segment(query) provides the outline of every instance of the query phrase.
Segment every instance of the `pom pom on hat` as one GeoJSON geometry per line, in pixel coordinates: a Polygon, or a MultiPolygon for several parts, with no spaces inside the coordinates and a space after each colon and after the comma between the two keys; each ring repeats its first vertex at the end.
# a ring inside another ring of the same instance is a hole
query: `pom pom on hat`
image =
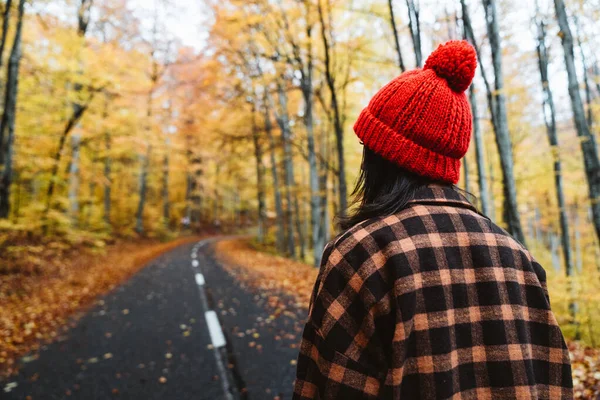
{"type": "Polygon", "coordinates": [[[454,91],[460,93],[464,92],[470,85],[474,77],[477,64],[477,57],[475,49],[467,41],[461,40],[453,40],[439,46],[428,58],[423,69],[432,69],[440,77],[446,80],[450,88],[454,91]]]}
{"type": "Polygon", "coordinates": [[[427,60],[423,69],[416,69],[402,73],[378,91],[358,118],[354,126],[355,132],[367,148],[406,170],[436,182],[446,182],[456,184],[460,178],[461,159],[467,154],[472,130],[472,114],[468,100],[464,92],[472,82],[477,65],[476,50],[467,41],[450,41],[438,47],[427,60]]]}

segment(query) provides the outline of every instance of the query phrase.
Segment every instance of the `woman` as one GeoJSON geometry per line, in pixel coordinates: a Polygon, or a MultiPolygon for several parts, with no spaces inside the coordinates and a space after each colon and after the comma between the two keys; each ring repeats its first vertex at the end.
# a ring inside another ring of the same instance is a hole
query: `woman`
{"type": "Polygon", "coordinates": [[[517,399],[572,399],[572,380],[568,350],[550,307],[543,269],[522,245],[484,216],[452,185],[459,181],[460,166],[470,141],[472,117],[465,93],[474,76],[477,58],[472,47],[464,41],[451,41],[439,47],[428,59],[424,68],[403,73],[379,91],[361,115],[353,128],[365,147],[361,174],[355,193],[358,205],[353,215],[341,224],[346,231],[326,246],[320,271],[312,297],[298,361],[294,399],[517,399]]]}

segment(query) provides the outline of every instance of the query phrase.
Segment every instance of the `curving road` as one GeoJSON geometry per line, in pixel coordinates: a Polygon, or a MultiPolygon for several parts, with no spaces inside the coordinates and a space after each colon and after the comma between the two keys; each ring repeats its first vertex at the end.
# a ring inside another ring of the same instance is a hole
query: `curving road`
{"type": "Polygon", "coordinates": [[[228,274],[214,257],[213,239],[198,243],[184,245],[156,259],[131,279],[99,300],[72,328],[56,341],[42,349],[39,354],[25,357],[19,375],[1,384],[0,399],[196,399],[200,400],[227,399],[287,399],[291,397],[298,343],[306,310],[296,308],[293,300],[279,294],[257,292],[241,284],[228,274]],[[269,295],[277,295],[283,299],[289,312],[276,314],[269,304],[269,295]]]}

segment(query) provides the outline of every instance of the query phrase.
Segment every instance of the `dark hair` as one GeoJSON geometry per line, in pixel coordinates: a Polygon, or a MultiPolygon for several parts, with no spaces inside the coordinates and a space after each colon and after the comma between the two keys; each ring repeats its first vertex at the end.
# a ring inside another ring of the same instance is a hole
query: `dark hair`
{"type": "Polygon", "coordinates": [[[353,199],[351,207],[356,207],[346,216],[341,216],[338,220],[339,228],[346,230],[357,224],[370,218],[395,214],[406,207],[408,202],[413,199],[416,191],[435,181],[420,176],[410,172],[383,158],[365,146],[363,153],[363,159],[360,174],[352,194],[353,199]]]}

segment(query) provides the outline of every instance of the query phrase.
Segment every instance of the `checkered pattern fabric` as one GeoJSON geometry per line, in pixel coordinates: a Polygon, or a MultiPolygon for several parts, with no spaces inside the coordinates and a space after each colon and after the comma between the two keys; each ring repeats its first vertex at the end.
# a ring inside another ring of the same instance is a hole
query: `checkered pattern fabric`
{"type": "Polygon", "coordinates": [[[420,191],[405,209],[398,214],[365,221],[346,232],[327,245],[309,309],[309,318],[304,331],[298,360],[294,399],[571,399],[573,395],[569,355],[561,332],[551,310],[545,280],[545,272],[524,247],[482,215],[461,195],[450,187],[432,186],[420,191]]]}

